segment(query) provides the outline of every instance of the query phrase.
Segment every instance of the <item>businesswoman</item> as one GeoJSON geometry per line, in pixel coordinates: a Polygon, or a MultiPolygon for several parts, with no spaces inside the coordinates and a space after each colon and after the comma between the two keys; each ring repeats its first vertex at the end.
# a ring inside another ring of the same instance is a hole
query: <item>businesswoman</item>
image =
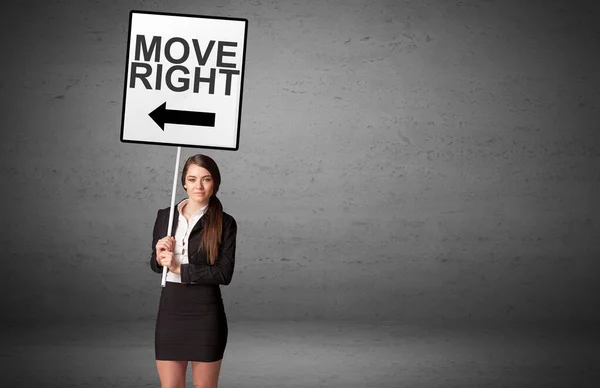
{"type": "Polygon", "coordinates": [[[168,268],[166,286],[162,288],[156,321],[155,336],[155,357],[162,388],[184,388],[187,365],[191,361],[194,387],[216,388],[228,335],[228,327],[219,285],[227,285],[231,282],[234,270],[237,227],[235,219],[223,211],[222,205],[216,195],[221,182],[221,176],[216,163],[210,157],[200,154],[187,158],[180,178],[188,197],[177,204],[176,209],[166,208],[158,211],[153,233],[152,253],[150,265],[154,272],[161,274],[164,266],[168,268]],[[173,211],[172,236],[166,236],[169,211],[173,211]]]}

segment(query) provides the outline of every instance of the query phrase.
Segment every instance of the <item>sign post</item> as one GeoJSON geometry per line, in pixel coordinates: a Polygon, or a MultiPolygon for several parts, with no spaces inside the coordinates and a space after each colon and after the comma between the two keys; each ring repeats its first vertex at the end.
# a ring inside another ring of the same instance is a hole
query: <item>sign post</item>
{"type": "MultiPolygon", "coordinates": [[[[138,11],[131,11],[130,15],[120,142],[169,146],[178,146],[170,210],[174,210],[174,205],[181,147],[191,147],[237,151],[239,147],[242,96],[248,24],[247,19],[138,11]]],[[[171,234],[173,211],[171,212],[167,234],[171,234]]],[[[162,287],[166,285],[166,268],[163,269],[162,287]]]]}
{"type": "MultiPolygon", "coordinates": [[[[171,236],[172,232],[172,227],[174,210],[175,206],[175,196],[177,184],[177,181],[181,151],[181,147],[177,147],[177,154],[173,180],[172,194],[171,203],[169,215],[169,219],[167,229],[167,236],[171,236]]],[[[163,270],[161,283],[162,287],[166,287],[166,280],[168,269],[166,266],[163,266],[163,270]]]]}

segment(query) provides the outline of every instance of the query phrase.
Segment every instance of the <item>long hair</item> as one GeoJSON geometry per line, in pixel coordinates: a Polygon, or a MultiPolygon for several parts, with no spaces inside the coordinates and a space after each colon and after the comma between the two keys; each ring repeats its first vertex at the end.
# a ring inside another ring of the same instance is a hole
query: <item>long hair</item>
{"type": "Polygon", "coordinates": [[[188,168],[192,164],[202,167],[209,171],[212,177],[213,183],[213,193],[209,199],[208,208],[202,218],[204,219],[204,225],[200,237],[201,241],[198,251],[204,248],[207,254],[207,258],[211,265],[215,265],[214,264],[218,255],[218,251],[221,240],[223,220],[223,207],[216,195],[219,189],[221,178],[220,172],[216,163],[212,158],[202,154],[197,154],[188,158],[184,165],[181,177],[182,184],[185,188],[185,180],[188,168]]]}

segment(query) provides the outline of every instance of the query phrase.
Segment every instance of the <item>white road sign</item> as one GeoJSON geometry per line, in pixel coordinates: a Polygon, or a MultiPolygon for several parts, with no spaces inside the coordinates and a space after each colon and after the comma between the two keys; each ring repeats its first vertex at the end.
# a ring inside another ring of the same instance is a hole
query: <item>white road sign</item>
{"type": "Polygon", "coordinates": [[[131,11],[130,18],[121,133],[121,142],[140,143],[234,150],[238,149],[248,19],[227,18],[135,11],[131,11]]]}

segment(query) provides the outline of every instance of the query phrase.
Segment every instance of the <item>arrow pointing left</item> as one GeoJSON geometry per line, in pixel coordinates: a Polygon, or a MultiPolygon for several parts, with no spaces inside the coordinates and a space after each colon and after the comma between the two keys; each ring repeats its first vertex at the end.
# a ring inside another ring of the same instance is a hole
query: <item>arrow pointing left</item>
{"type": "Polygon", "coordinates": [[[187,125],[211,127],[215,127],[215,113],[195,111],[173,110],[166,109],[166,101],[149,114],[149,115],[164,132],[164,124],[174,124],[187,125]]]}

